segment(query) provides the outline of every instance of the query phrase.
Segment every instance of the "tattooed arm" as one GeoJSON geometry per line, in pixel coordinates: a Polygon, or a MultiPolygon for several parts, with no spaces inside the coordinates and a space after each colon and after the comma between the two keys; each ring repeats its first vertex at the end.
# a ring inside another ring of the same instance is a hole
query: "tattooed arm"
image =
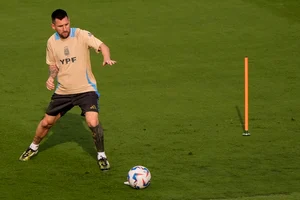
{"type": "Polygon", "coordinates": [[[57,75],[59,70],[58,69],[56,65],[49,65],[49,77],[52,77],[54,79],[57,75]]]}
{"type": "Polygon", "coordinates": [[[55,86],[54,80],[57,75],[59,70],[56,65],[49,65],[49,77],[47,81],[46,82],[46,86],[48,90],[52,90],[56,87],[55,86]]]}

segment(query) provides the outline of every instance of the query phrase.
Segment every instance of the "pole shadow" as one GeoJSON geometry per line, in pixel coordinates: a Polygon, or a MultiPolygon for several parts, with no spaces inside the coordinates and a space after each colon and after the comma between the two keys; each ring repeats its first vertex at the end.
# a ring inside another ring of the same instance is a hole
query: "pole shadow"
{"type": "Polygon", "coordinates": [[[74,142],[78,144],[82,149],[95,159],[96,159],[96,149],[94,145],[91,132],[85,125],[85,118],[77,114],[69,113],[67,113],[55,123],[46,137],[42,143],[39,148],[39,152],[41,152],[51,148],[57,145],[69,142],[74,142]]]}
{"type": "Polygon", "coordinates": [[[240,110],[238,106],[235,106],[239,119],[242,130],[242,131],[246,130],[244,128],[245,126],[243,118],[240,110]]]}

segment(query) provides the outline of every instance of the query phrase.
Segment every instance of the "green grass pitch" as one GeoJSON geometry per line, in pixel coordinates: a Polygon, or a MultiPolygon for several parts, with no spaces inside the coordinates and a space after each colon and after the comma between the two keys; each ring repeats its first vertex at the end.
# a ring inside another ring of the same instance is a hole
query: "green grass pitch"
{"type": "Polygon", "coordinates": [[[113,200],[117,199],[180,200],[212,199],[241,200],[300,200],[300,100],[299,36],[300,28],[300,3],[296,0],[214,0],[210,1],[200,0],[126,0],[54,1],[27,1],[13,0],[4,2],[0,8],[0,44],[1,48],[0,93],[1,128],[0,199],[12,199],[75,200],[90,199],[113,200]],[[119,63],[112,67],[101,67],[102,57],[91,51],[93,71],[98,81],[98,88],[101,94],[100,103],[100,119],[105,129],[106,151],[112,167],[108,172],[101,172],[96,163],[94,146],[90,132],[80,115],[80,108],[74,108],[56,124],[41,145],[39,155],[28,162],[19,162],[18,158],[31,142],[36,126],[43,115],[52,93],[45,88],[48,71],[45,61],[46,41],[53,32],[50,26],[50,15],[55,8],[67,9],[73,26],[88,30],[105,42],[110,47],[113,58],[119,63]],[[148,189],[138,191],[123,185],[128,171],[134,165],[145,165],[152,173],[152,182],[148,189]],[[244,83],[244,56],[249,56],[249,125],[250,137],[243,137],[244,83]]]}

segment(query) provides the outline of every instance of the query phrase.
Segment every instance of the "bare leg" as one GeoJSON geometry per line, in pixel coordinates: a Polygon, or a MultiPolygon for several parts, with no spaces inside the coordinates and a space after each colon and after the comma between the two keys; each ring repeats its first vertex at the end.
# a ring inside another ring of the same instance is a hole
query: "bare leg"
{"type": "Polygon", "coordinates": [[[60,114],[59,114],[56,116],[50,116],[46,114],[45,114],[44,118],[41,120],[37,127],[35,135],[32,142],[27,150],[20,156],[19,160],[24,161],[28,161],[31,157],[35,156],[38,152],[38,147],[43,138],[47,135],[50,129],[56,121],[60,118],[60,114]]]}
{"type": "Polygon", "coordinates": [[[96,148],[98,152],[104,152],[104,138],[103,129],[100,123],[99,122],[98,117],[98,113],[96,112],[86,112],[86,114],[85,115],[87,124],[92,132],[92,134],[96,148]]]}
{"type": "Polygon", "coordinates": [[[40,143],[43,139],[48,133],[50,129],[60,117],[60,114],[59,114],[56,116],[52,116],[45,114],[44,118],[41,120],[37,127],[35,135],[33,139],[33,143],[37,145],[40,144],[40,143]]]}
{"type": "Polygon", "coordinates": [[[96,112],[91,112],[91,111],[85,113],[87,123],[92,132],[92,134],[97,151],[98,155],[97,154],[98,164],[101,170],[108,170],[110,169],[110,165],[105,154],[104,149],[104,136],[103,129],[101,125],[101,123],[99,123],[98,117],[98,113],[96,112]]]}

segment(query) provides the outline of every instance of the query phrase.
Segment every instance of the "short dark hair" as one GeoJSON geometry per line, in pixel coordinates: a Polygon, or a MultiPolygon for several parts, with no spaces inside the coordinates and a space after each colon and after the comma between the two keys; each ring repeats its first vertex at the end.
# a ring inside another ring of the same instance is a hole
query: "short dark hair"
{"type": "Polygon", "coordinates": [[[52,20],[52,23],[56,22],[55,21],[55,19],[57,19],[61,20],[66,17],[68,17],[67,12],[65,10],[61,9],[57,9],[54,11],[53,12],[51,16],[52,20]]]}

